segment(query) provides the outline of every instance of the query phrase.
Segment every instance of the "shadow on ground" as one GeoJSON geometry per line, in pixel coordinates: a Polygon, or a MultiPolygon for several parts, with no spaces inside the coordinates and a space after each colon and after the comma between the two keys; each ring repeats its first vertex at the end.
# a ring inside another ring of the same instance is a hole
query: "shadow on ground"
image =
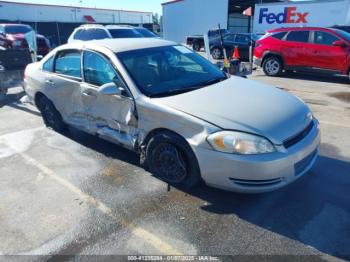
{"type": "MultiPolygon", "coordinates": [[[[270,193],[255,195],[238,194],[210,188],[203,184],[191,190],[178,189],[188,194],[201,199],[208,204],[198,207],[205,212],[226,215],[235,215],[246,221],[269,231],[297,241],[333,256],[350,258],[350,160],[339,155],[339,151],[333,145],[323,144],[321,148],[321,155],[311,172],[286,188],[270,193]]],[[[139,156],[134,153],[108,142],[71,128],[70,131],[63,134],[68,138],[82,145],[106,156],[123,161],[135,166],[139,166],[139,156]]],[[[8,105],[21,110],[28,111],[15,103],[9,103],[8,105]]],[[[38,114],[34,111],[28,113],[38,114]]]]}
{"type": "MultiPolygon", "coordinates": [[[[237,194],[207,187],[203,184],[191,190],[177,189],[205,201],[207,205],[197,207],[206,212],[227,215],[234,214],[248,222],[272,232],[295,240],[330,255],[339,257],[350,256],[350,161],[337,159],[337,150],[330,145],[324,145],[324,149],[315,166],[309,174],[283,189],[269,193],[255,195],[237,194]],[[331,156],[326,156],[329,151],[331,156]]],[[[71,129],[65,136],[108,157],[124,161],[135,166],[139,165],[139,156],[134,153],[93,136],[71,129]]]]}
{"type": "MultiPolygon", "coordinates": [[[[342,76],[331,75],[327,74],[323,74],[304,72],[285,72],[279,76],[279,78],[292,79],[302,80],[307,81],[315,81],[335,84],[333,83],[344,84],[350,84],[350,82],[349,78],[342,76]]],[[[262,71],[260,75],[266,77],[265,76],[262,71]]],[[[256,77],[259,77],[259,75],[256,75],[256,77]]]]}

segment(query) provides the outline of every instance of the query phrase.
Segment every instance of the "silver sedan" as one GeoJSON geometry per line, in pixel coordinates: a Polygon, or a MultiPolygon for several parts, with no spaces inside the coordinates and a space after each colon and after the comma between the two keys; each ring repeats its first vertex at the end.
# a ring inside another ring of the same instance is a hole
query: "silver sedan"
{"type": "Polygon", "coordinates": [[[299,178],[311,169],[317,158],[320,136],[318,121],[314,118],[308,107],[299,99],[279,89],[241,78],[228,76],[201,56],[176,43],[159,39],[110,39],[64,45],[54,50],[41,61],[29,65],[25,72],[25,91],[41,112],[45,124],[58,132],[70,126],[98,136],[139,153],[141,161],[154,175],[170,184],[182,187],[192,187],[202,180],[210,186],[238,192],[253,193],[270,191],[283,187],[299,178]]]}

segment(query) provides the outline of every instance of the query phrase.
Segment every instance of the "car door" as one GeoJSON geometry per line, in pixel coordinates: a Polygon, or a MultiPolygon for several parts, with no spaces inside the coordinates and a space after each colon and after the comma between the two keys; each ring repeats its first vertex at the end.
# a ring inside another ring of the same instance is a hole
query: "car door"
{"type": "Polygon", "coordinates": [[[310,31],[306,30],[298,30],[294,31],[291,31],[288,33],[281,49],[283,53],[283,55],[286,65],[291,66],[302,67],[306,67],[310,66],[310,60],[313,55],[313,51],[311,50],[310,37],[310,31]]]}
{"type": "Polygon", "coordinates": [[[78,126],[84,126],[84,121],[85,117],[81,101],[80,84],[82,79],[81,68],[81,50],[70,49],[68,50],[58,51],[53,62],[53,72],[50,72],[50,60],[47,66],[46,64],[47,68],[45,79],[45,92],[53,102],[58,111],[60,112],[65,122],[78,126]]]}
{"type": "Polygon", "coordinates": [[[341,71],[345,68],[345,66],[347,59],[347,54],[348,46],[335,46],[332,44],[336,41],[342,40],[334,34],[328,32],[320,31],[313,31],[312,51],[313,49],[312,66],[314,67],[328,70],[341,71]]]}
{"type": "MultiPolygon", "coordinates": [[[[236,35],[234,34],[228,34],[223,37],[223,41],[227,56],[231,57],[233,53],[234,48],[236,44],[235,41],[236,35]]],[[[220,43],[220,38],[219,41],[220,43]]]]}
{"type": "Polygon", "coordinates": [[[82,102],[83,100],[84,110],[89,117],[89,127],[91,132],[96,133],[105,138],[114,142],[120,143],[128,147],[134,147],[137,123],[135,115],[135,105],[132,97],[126,86],[109,59],[103,55],[97,52],[89,50],[85,50],[83,56],[83,68],[84,80],[81,84],[82,102]],[[122,90],[121,95],[107,95],[99,93],[99,89],[102,85],[113,83],[122,90]]]}

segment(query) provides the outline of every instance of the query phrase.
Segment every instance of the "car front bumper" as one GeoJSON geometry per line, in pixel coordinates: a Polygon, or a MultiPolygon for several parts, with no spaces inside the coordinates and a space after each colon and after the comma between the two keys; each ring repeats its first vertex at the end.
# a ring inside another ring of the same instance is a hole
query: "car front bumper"
{"type": "Polygon", "coordinates": [[[262,59],[260,59],[254,56],[253,59],[253,63],[258,66],[261,67],[262,65],[262,59]]]}
{"type": "Polygon", "coordinates": [[[200,148],[193,148],[197,157],[203,179],[207,185],[218,188],[236,192],[247,193],[260,193],[272,191],[288,185],[308,172],[314,164],[317,158],[320,141],[320,131],[317,123],[306,137],[296,144],[287,149],[279,150],[278,152],[258,155],[239,155],[223,153],[208,149],[200,148]]]}

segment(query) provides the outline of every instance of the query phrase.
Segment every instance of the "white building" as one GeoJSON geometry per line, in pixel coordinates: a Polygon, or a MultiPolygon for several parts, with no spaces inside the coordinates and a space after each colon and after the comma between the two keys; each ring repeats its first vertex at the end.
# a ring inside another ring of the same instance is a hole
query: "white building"
{"type": "Polygon", "coordinates": [[[41,4],[33,4],[16,2],[0,1],[0,23],[22,23],[31,25],[37,32],[46,36],[55,44],[60,44],[65,42],[74,28],[82,24],[88,23],[111,24],[126,24],[138,26],[142,25],[152,30],[153,21],[151,12],[133,11],[82,7],[74,6],[45,5],[41,4]]]}
{"type": "Polygon", "coordinates": [[[73,6],[44,5],[40,4],[33,4],[14,2],[0,1],[0,19],[10,21],[20,21],[41,22],[84,23],[88,22],[105,23],[139,24],[152,24],[152,13],[148,12],[133,11],[92,8],[73,6]]]}
{"type": "Polygon", "coordinates": [[[304,26],[315,26],[326,27],[336,25],[345,25],[350,24],[350,16],[349,12],[350,0],[326,0],[304,1],[261,0],[174,0],[162,4],[163,8],[163,32],[164,38],[182,43],[186,41],[187,36],[195,34],[205,34],[210,29],[218,28],[218,24],[223,28],[228,29],[234,33],[246,33],[250,32],[259,34],[263,34],[266,30],[281,27],[304,26]],[[252,6],[253,17],[243,15],[243,11],[252,6]],[[299,15],[305,15],[304,19],[299,19],[299,15]],[[287,15],[291,15],[291,19],[286,19],[287,15]],[[284,13],[290,10],[289,13],[284,13]]]}

